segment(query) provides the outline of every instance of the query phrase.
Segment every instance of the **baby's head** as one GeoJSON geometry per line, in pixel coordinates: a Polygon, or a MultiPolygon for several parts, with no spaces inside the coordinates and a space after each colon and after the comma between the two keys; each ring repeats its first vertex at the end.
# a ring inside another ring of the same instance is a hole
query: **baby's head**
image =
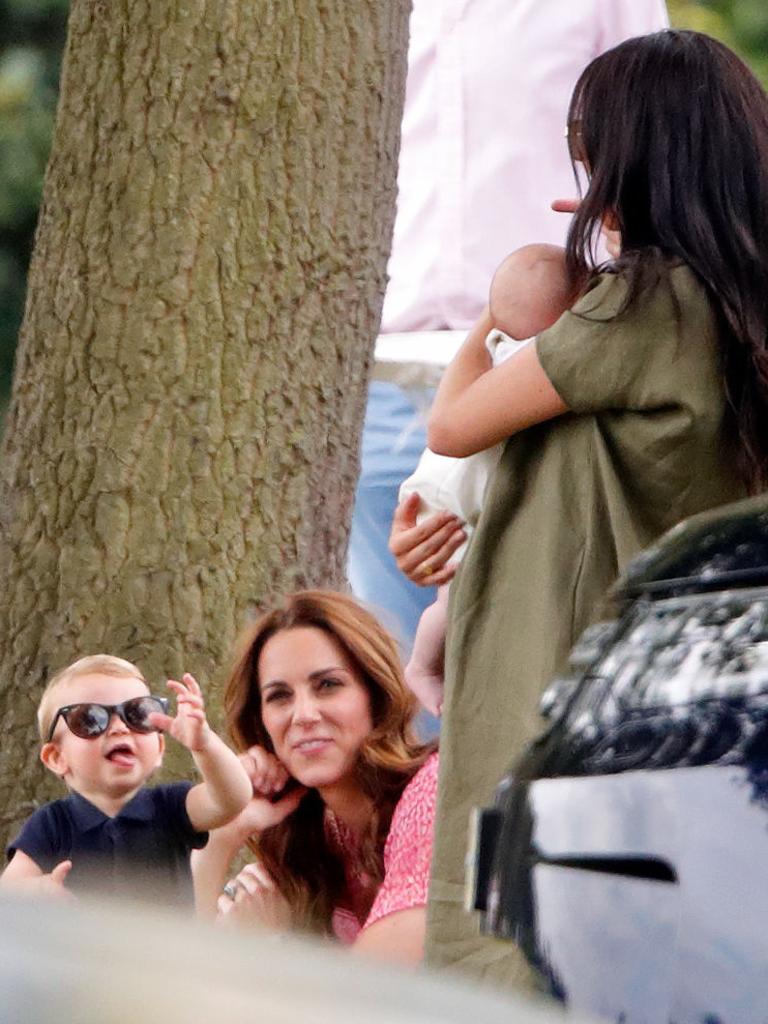
{"type": "Polygon", "coordinates": [[[513,338],[521,341],[534,336],[552,325],[573,302],[574,290],[566,272],[565,251],[560,247],[543,243],[536,243],[517,249],[504,259],[496,271],[492,280],[489,299],[490,313],[494,326],[513,338]]]}
{"type": "Polygon", "coordinates": [[[161,764],[165,738],[151,725],[148,715],[164,710],[163,702],[149,695],[149,689],[139,669],[128,661],[107,655],[96,655],[80,659],[58,673],[47,683],[38,708],[38,726],[42,743],[40,756],[44,764],[72,788],[93,802],[93,796],[119,799],[124,794],[132,795],[161,764]]]}

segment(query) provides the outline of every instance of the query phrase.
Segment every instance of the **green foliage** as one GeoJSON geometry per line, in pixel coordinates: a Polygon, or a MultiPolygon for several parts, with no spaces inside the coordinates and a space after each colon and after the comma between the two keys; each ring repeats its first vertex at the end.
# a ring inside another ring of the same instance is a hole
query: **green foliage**
{"type": "Polygon", "coordinates": [[[768,5],[765,0],[668,0],[668,7],[673,25],[705,32],[720,39],[741,55],[768,88],[768,5]]]}
{"type": "Polygon", "coordinates": [[[4,25],[0,48],[0,403],[8,389],[16,337],[22,314],[26,274],[52,131],[61,58],[64,40],[68,5],[66,0],[0,0],[0,24],[4,25]]]}

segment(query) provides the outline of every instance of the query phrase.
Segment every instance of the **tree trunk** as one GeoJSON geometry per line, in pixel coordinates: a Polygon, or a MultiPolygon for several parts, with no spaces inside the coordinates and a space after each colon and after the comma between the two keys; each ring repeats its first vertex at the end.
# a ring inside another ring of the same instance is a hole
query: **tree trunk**
{"type": "MultiPolygon", "coordinates": [[[[44,193],[2,459],[0,558],[0,714],[5,729],[0,757],[0,832],[13,829],[37,802],[55,792],[38,762],[34,712],[46,678],[78,656],[104,651],[139,663],[156,690],[185,669],[198,673],[209,693],[247,613],[296,586],[341,585],[369,366],[381,307],[394,210],[397,153],[404,84],[409,0],[73,0],[56,130],[44,193]]],[[[173,765],[190,774],[186,755],[173,765]]]]}

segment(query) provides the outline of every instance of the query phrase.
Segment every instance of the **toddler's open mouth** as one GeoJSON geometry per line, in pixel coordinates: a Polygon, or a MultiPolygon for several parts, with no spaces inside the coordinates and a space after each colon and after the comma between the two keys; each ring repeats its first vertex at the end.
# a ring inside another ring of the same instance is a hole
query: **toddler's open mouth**
{"type": "Polygon", "coordinates": [[[124,766],[132,766],[136,758],[135,753],[129,744],[121,744],[112,748],[106,755],[107,759],[113,763],[124,766]]]}

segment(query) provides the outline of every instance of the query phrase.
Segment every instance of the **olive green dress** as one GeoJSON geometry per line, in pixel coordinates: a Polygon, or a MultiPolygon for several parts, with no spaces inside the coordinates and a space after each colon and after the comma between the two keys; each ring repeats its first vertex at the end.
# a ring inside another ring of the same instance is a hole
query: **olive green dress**
{"type": "Polygon", "coordinates": [[[441,734],[437,828],[428,913],[427,959],[432,965],[457,967],[504,984],[527,985],[531,979],[516,948],[510,943],[479,937],[477,916],[462,909],[468,817],[473,806],[488,804],[498,781],[542,727],[537,708],[540,694],[562,665],[575,639],[599,614],[602,597],[630,558],[680,519],[745,495],[733,469],[733,448],[726,440],[723,386],[719,366],[714,314],[702,286],[685,266],[679,265],[618,317],[626,289],[623,278],[604,274],[592,290],[535,341],[541,365],[571,412],[511,437],[487,493],[484,511],[452,590],[446,657],[446,691],[441,734]]]}

